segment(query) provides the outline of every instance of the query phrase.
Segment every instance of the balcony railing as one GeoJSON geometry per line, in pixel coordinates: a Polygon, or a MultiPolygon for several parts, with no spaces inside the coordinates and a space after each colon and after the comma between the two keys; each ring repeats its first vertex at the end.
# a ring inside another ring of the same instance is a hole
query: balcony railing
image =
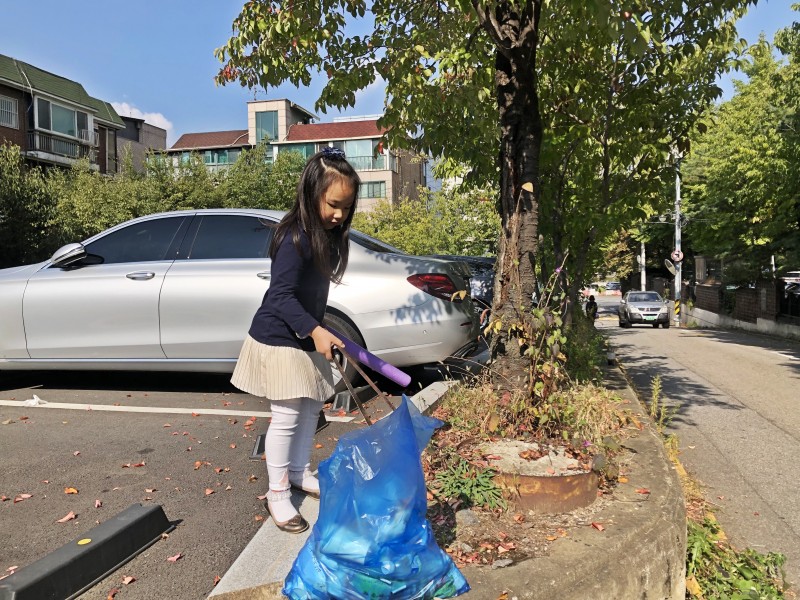
{"type": "Polygon", "coordinates": [[[27,151],[36,151],[48,153],[77,160],[83,158],[88,158],[91,163],[96,163],[96,151],[93,147],[70,140],[65,139],[49,134],[37,131],[27,133],[28,141],[27,151]]]}
{"type": "Polygon", "coordinates": [[[387,155],[370,156],[348,156],[346,160],[358,171],[383,170],[391,170],[396,171],[396,157],[392,154],[387,155]]]}

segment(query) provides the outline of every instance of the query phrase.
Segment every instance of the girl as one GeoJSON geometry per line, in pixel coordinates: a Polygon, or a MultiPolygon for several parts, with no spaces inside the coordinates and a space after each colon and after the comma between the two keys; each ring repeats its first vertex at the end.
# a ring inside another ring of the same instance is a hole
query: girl
{"type": "Polygon", "coordinates": [[[270,248],[272,262],[270,286],[254,318],[230,381],[242,391],[270,399],[272,418],[265,438],[265,450],[269,483],[266,505],[277,527],[285,532],[300,533],[310,526],[291,504],[291,490],[295,489],[319,500],[319,482],[309,471],[311,447],[322,403],[334,393],[331,364],[333,346],[342,346],[342,341],[322,327],[330,284],[340,282],[347,266],[349,250],[349,229],[355,209],[361,180],[340,149],[326,148],[309,159],[298,184],[296,202],[277,227],[270,248]]]}

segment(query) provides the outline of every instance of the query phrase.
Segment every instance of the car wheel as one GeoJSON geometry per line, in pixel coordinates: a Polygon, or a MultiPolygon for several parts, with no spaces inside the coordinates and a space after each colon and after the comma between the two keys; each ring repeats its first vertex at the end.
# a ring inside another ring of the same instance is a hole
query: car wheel
{"type": "Polygon", "coordinates": [[[664,329],[668,329],[670,327],[670,323],[668,322],[666,322],[662,324],[662,326],[664,329]]]}
{"type": "MultiPolygon", "coordinates": [[[[350,323],[337,315],[328,314],[324,317],[323,324],[335,330],[351,341],[363,347],[364,347],[364,342],[361,336],[350,323]]],[[[354,387],[360,378],[355,368],[347,359],[342,356],[340,363],[347,379],[354,387]]],[[[332,362],[333,377],[335,384],[335,392],[347,391],[346,383],[342,381],[340,372],[336,365],[332,362]]]]}

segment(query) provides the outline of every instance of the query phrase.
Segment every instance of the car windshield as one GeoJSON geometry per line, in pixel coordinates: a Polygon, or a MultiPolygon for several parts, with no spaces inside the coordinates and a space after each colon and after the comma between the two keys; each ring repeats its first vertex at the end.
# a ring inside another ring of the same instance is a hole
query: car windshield
{"type": "Polygon", "coordinates": [[[661,298],[659,294],[655,292],[645,292],[641,293],[630,294],[628,298],[629,302],[661,302],[661,298]]]}
{"type": "Polygon", "coordinates": [[[359,231],[351,229],[350,233],[350,237],[360,245],[373,252],[399,254],[406,254],[405,252],[388,244],[359,231]]]}

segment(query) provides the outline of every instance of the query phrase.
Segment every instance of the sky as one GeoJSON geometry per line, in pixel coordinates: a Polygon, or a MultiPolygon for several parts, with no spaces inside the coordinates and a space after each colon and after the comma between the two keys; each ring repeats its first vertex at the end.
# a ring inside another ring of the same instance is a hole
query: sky
{"type": "MultiPolygon", "coordinates": [[[[236,84],[219,87],[212,81],[220,66],[213,51],[226,43],[231,34],[231,25],[242,7],[243,0],[139,0],[133,3],[114,0],[0,0],[3,7],[0,23],[0,53],[81,83],[90,95],[112,103],[119,114],[139,118],[167,130],[169,147],[184,133],[247,129],[247,101],[286,98],[312,111],[327,76],[316,77],[309,88],[298,89],[289,84],[267,90],[249,90],[236,84]]],[[[771,39],[777,29],[787,26],[799,15],[789,8],[794,0],[760,0],[739,23],[739,34],[750,42],[755,42],[762,31],[771,39]]],[[[329,121],[338,116],[375,115],[383,111],[384,89],[379,83],[357,94],[355,107],[343,113],[333,109],[318,114],[321,121],[329,121]]],[[[732,95],[731,76],[720,81],[725,97],[732,95]]]]}

